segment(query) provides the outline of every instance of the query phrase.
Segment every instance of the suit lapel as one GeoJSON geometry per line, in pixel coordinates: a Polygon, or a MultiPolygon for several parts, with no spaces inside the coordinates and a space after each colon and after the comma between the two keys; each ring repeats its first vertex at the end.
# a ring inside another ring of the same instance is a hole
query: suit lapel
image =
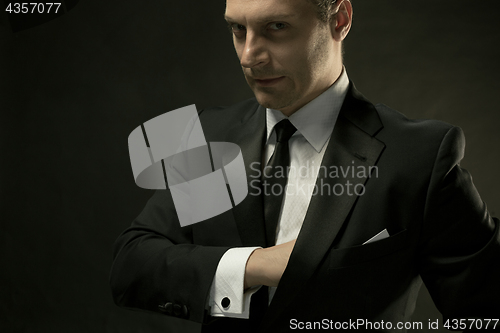
{"type": "Polygon", "coordinates": [[[272,319],[284,312],[296,293],[309,279],[329,249],[347,217],[358,196],[346,194],[349,181],[351,194],[357,186],[359,191],[368,179],[367,175],[359,174],[359,170],[369,170],[369,166],[375,166],[377,161],[385,146],[384,144],[373,137],[382,127],[379,116],[372,104],[366,100],[351,84],[333,131],[322,162],[323,170],[327,170],[326,174],[320,170],[316,184],[318,192],[312,198],[303,224],[289,262],[263,323],[263,332],[265,327],[271,324],[272,319]],[[338,172],[338,178],[334,177],[335,167],[338,172]],[[340,194],[342,188],[344,193],[340,194]]]}
{"type": "Polygon", "coordinates": [[[263,202],[263,198],[259,191],[261,188],[261,171],[262,152],[265,142],[265,109],[261,106],[255,103],[255,111],[247,113],[240,123],[237,123],[228,133],[226,141],[235,143],[241,148],[245,166],[249,193],[243,201],[232,209],[238,230],[243,246],[266,246],[264,217],[263,202]]]}

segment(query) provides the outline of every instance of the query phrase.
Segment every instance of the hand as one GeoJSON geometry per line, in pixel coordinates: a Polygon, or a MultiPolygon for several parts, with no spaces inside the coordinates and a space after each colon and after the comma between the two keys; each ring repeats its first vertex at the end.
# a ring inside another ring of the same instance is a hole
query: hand
{"type": "Polygon", "coordinates": [[[267,248],[255,250],[250,256],[247,262],[245,272],[244,287],[245,289],[257,285],[263,285],[277,287],[280,280],[287,265],[296,240],[293,240],[289,242],[267,248]]]}

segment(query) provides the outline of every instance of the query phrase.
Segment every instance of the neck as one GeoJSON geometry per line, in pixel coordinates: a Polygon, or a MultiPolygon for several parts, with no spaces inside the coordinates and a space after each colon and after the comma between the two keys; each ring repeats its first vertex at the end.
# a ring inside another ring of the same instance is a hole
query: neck
{"type": "Polygon", "coordinates": [[[339,78],[342,73],[343,69],[342,63],[340,66],[336,66],[334,73],[330,76],[330,79],[323,80],[326,81],[320,85],[321,88],[316,89],[307,95],[302,99],[291,105],[284,108],[279,109],[285,116],[289,117],[296,112],[306,105],[319,96],[331,87],[339,78]]]}

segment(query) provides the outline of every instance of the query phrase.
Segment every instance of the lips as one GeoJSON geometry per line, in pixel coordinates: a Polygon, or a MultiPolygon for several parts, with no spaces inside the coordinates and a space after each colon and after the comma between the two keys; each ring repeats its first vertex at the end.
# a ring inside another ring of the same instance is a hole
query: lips
{"type": "Polygon", "coordinates": [[[282,81],[285,77],[283,76],[279,77],[271,78],[259,78],[261,79],[254,78],[255,82],[259,85],[264,86],[271,86],[276,84],[282,81]]]}

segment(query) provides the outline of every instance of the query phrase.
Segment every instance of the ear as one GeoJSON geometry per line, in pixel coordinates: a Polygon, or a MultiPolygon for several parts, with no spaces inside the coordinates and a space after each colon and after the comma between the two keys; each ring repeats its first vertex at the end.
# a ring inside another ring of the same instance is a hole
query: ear
{"type": "Polygon", "coordinates": [[[346,37],[351,28],[353,11],[351,2],[348,0],[337,0],[337,3],[333,6],[334,13],[331,19],[331,24],[332,34],[337,42],[343,41],[346,37]]]}

